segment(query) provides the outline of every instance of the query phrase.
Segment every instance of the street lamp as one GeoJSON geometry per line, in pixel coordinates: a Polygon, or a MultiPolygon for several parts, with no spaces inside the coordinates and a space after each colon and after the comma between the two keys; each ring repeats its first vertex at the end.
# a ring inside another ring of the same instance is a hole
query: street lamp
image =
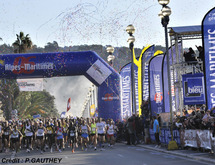
{"type": "Polygon", "coordinates": [[[113,61],[115,58],[114,54],[113,56],[114,48],[115,47],[110,46],[106,48],[107,53],[109,53],[109,54],[107,58],[108,63],[109,62],[112,67],[113,65],[113,61]]]}
{"type": "Polygon", "coordinates": [[[135,29],[133,25],[128,25],[126,29],[126,31],[129,35],[128,41],[127,42],[129,43],[129,47],[131,51],[131,61],[132,59],[131,64],[131,88],[132,104],[132,112],[136,114],[135,115],[137,114],[136,109],[136,99],[135,88],[134,73],[134,65],[133,56],[133,52],[135,37],[134,38],[133,34],[135,31],[135,29]]]}
{"type": "Polygon", "coordinates": [[[168,145],[168,148],[169,150],[174,149],[178,149],[177,143],[174,141],[173,140],[173,128],[172,111],[172,94],[171,81],[170,64],[169,59],[168,43],[168,39],[167,26],[169,22],[169,17],[171,14],[171,8],[166,5],[170,3],[168,2],[171,0],[158,0],[159,4],[162,5],[162,9],[158,15],[161,19],[161,24],[163,25],[165,33],[166,52],[167,60],[167,66],[168,82],[169,94],[170,116],[170,121],[171,129],[170,127],[171,135],[171,140],[168,145]]]}

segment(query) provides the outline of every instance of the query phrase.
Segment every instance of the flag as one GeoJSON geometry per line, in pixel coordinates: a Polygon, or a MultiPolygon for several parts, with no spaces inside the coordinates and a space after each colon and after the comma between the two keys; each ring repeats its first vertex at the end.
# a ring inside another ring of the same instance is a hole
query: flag
{"type": "Polygon", "coordinates": [[[69,98],[67,104],[67,113],[71,108],[71,98],[69,98]]]}

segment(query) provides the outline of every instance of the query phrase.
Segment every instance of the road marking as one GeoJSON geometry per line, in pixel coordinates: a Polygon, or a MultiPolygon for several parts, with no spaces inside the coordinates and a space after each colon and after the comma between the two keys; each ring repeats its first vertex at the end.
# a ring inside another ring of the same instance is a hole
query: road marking
{"type": "Polygon", "coordinates": [[[119,154],[117,155],[120,157],[125,157],[123,155],[119,154]]]}
{"type": "Polygon", "coordinates": [[[139,149],[135,149],[138,151],[145,151],[145,149],[141,149],[143,148],[139,149]]]}
{"type": "Polygon", "coordinates": [[[156,155],[161,155],[161,153],[157,152],[151,152],[151,154],[156,155]]]}

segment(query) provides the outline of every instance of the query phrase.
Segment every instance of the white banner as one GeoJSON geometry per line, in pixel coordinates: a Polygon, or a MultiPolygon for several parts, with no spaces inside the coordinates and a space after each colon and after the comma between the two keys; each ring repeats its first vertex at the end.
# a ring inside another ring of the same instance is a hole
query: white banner
{"type": "Polygon", "coordinates": [[[184,136],[184,140],[185,146],[193,147],[197,148],[196,134],[196,130],[185,130],[184,136]]]}
{"type": "Polygon", "coordinates": [[[90,76],[100,85],[101,85],[112,72],[109,68],[104,65],[100,60],[97,60],[87,71],[86,73],[90,76]]]}
{"type": "Polygon", "coordinates": [[[17,79],[17,83],[19,87],[20,91],[43,91],[43,79],[17,79]]]}
{"type": "Polygon", "coordinates": [[[197,130],[197,141],[198,145],[202,148],[209,149],[211,149],[211,134],[210,130],[197,130]]]}

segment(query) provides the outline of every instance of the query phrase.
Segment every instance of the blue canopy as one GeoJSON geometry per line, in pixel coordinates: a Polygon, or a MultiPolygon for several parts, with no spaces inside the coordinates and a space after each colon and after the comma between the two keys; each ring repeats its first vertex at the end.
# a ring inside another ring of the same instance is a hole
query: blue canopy
{"type": "Polygon", "coordinates": [[[178,35],[182,36],[195,35],[201,35],[201,26],[199,25],[195,26],[189,26],[173,27],[168,28],[170,29],[169,32],[170,36],[173,36],[177,34],[178,35]]]}

